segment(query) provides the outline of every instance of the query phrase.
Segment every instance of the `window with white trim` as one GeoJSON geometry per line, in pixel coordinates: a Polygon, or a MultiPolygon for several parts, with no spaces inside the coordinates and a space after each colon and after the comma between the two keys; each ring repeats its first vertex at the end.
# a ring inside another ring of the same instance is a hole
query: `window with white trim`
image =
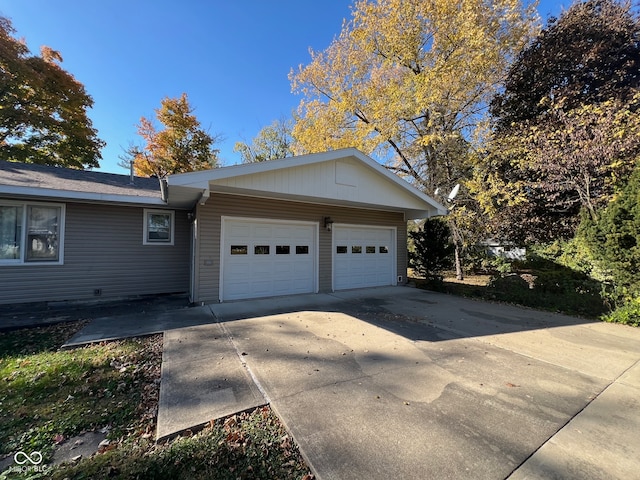
{"type": "Polygon", "coordinates": [[[0,201],[0,265],[36,263],[62,263],[62,253],[65,205],[24,202],[0,201]]]}
{"type": "Polygon", "coordinates": [[[144,232],[143,245],[174,245],[175,215],[175,211],[144,209],[144,232]]]}

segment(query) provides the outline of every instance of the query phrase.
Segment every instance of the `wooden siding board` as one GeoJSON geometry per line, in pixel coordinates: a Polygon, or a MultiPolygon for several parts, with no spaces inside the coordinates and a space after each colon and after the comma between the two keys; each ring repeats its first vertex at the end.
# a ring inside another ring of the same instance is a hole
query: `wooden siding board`
{"type": "Polygon", "coordinates": [[[397,273],[406,281],[407,254],[406,243],[406,222],[402,213],[315,204],[245,196],[212,193],[206,204],[198,209],[198,221],[200,225],[199,239],[200,251],[197,259],[197,282],[198,288],[194,293],[194,300],[203,303],[217,303],[219,299],[221,216],[307,221],[319,223],[319,292],[332,291],[332,233],[325,230],[323,220],[325,216],[330,216],[335,223],[380,226],[392,226],[397,228],[397,273]]]}
{"type": "Polygon", "coordinates": [[[101,289],[103,298],[153,294],[188,292],[189,283],[189,224],[185,212],[177,211],[175,216],[176,226],[174,246],[143,245],[143,208],[73,203],[66,203],[66,213],[64,239],[64,265],[0,265],[0,304],[95,299],[94,290],[101,289]]]}

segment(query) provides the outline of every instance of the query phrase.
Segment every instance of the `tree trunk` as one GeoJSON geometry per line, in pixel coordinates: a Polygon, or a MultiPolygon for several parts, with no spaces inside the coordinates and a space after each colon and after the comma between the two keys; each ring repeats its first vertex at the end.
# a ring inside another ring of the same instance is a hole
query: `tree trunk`
{"type": "Polygon", "coordinates": [[[462,264],[462,246],[458,241],[454,242],[455,246],[455,260],[456,276],[457,280],[464,280],[464,276],[462,264]]]}
{"type": "Polygon", "coordinates": [[[452,232],[452,237],[453,243],[455,248],[454,251],[456,274],[456,279],[460,281],[464,279],[463,265],[462,265],[464,249],[464,242],[461,234],[453,218],[450,217],[448,222],[452,232]]]}

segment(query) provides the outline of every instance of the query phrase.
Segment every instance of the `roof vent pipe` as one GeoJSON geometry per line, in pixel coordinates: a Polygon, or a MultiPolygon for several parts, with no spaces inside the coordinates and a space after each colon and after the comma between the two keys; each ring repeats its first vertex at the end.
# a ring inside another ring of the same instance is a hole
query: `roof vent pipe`
{"type": "Polygon", "coordinates": [[[135,160],[132,159],[130,162],[130,184],[133,185],[134,183],[134,168],[135,160]]]}
{"type": "Polygon", "coordinates": [[[159,179],[160,182],[161,198],[163,202],[168,203],[168,184],[166,178],[159,179]]]}

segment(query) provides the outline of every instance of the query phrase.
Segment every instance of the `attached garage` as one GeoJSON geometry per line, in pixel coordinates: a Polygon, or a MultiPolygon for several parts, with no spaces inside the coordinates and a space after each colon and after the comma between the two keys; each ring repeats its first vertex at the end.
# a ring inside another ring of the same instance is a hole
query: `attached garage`
{"type": "Polygon", "coordinates": [[[168,180],[168,202],[182,205],[191,202],[193,209],[191,213],[193,238],[191,297],[194,302],[205,303],[398,284],[406,283],[407,255],[407,220],[447,214],[444,207],[356,149],[345,149],[335,151],[170,176],[168,180]]]}
{"type": "Polygon", "coordinates": [[[222,267],[220,271],[221,296],[222,300],[231,300],[317,292],[317,246],[318,225],[306,222],[285,222],[273,220],[222,218],[223,245],[222,250],[222,267]]]}

